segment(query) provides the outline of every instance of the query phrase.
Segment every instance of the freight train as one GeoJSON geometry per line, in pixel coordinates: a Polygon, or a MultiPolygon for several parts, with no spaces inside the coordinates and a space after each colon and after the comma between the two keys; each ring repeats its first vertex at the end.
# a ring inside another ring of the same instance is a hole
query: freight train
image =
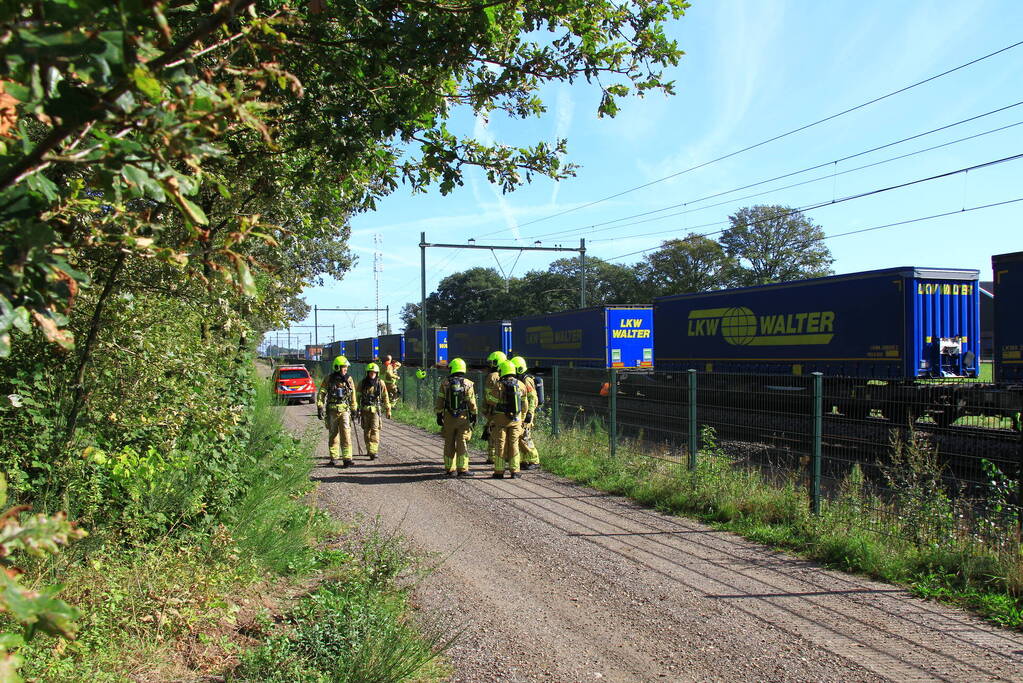
{"type": "MultiPolygon", "coordinates": [[[[804,405],[794,394],[808,390],[807,374],[822,372],[826,403],[835,414],[853,418],[882,417],[905,425],[925,416],[941,427],[968,415],[1009,417],[1018,431],[1023,397],[1023,252],[994,256],[994,353],[991,378],[984,375],[980,357],[980,291],[978,270],[909,267],[891,268],[767,285],[657,297],[651,306],[601,306],[552,314],[432,328],[427,331],[427,365],[444,366],[449,358],[460,357],[472,366],[483,367],[491,350],[522,355],[540,372],[555,366],[618,369],[630,374],[628,381],[655,391],[661,383],[677,385],[679,374],[694,369],[724,383],[735,382],[734,374],[759,383],[750,390],[766,390],[794,398],[793,405],[804,405]]],[[[325,347],[325,359],[345,350],[352,361],[367,362],[386,354],[409,365],[422,364],[422,334],[416,329],[401,335],[336,342],[325,347]]]]}

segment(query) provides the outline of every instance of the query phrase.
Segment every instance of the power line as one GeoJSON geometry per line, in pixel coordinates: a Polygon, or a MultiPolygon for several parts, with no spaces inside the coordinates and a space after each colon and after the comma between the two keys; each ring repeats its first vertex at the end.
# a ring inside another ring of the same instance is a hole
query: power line
{"type": "MultiPolygon", "coordinates": [[[[853,168],[837,173],[825,175],[772,189],[767,191],[752,194],[684,211],[639,221],[632,222],[592,231],[588,234],[638,225],[649,222],[696,212],[769,194],[776,192],[835,178],[839,176],[860,171],[869,168],[900,160],[972,139],[1018,126],[1023,124],[1023,120],[970,136],[906,153],[853,168]]],[[[649,233],[629,235],[629,237],[638,237],[662,234],[675,231],[674,229],[649,233]]],[[[621,238],[599,238],[591,241],[596,242],[610,241],[621,238]]],[[[696,228],[723,223],[720,221],[702,226],[693,226],[696,228]]]]}
{"type": "MultiPolygon", "coordinates": [[[[1023,100],[993,110],[861,151],[856,153],[813,165],[766,179],[656,209],[584,226],[547,233],[532,235],[529,239],[543,238],[563,235],[567,237],[589,234],[602,231],[593,229],[622,222],[634,218],[640,218],[683,206],[687,206],[736,192],[833,165],[961,125],[1023,105],[1023,100]]],[[[827,178],[876,165],[900,159],[910,155],[929,151],[1004,130],[1019,124],[1011,124],[900,156],[893,157],[883,162],[877,162],[831,175],[827,178]]],[[[669,214],[660,218],[679,215],[757,196],[751,195],[679,213],[669,214]]],[[[797,184],[775,189],[789,189],[797,184]]],[[[629,223],[618,227],[624,227],[637,223],[629,223]]]]}
{"type": "MultiPolygon", "coordinates": [[[[836,113],[726,154],[654,180],[581,205],[518,225],[519,228],[542,222],[607,201],[705,167],[752,150],[835,119],[943,77],[1020,46],[1023,42],[1020,41],[960,65],[836,113]]],[[[505,232],[501,230],[482,237],[505,232]]]]}
{"type": "MultiPolygon", "coordinates": [[[[1023,196],[1014,199],[954,210],[906,220],[824,236],[821,241],[839,237],[863,233],[925,221],[949,216],[1016,203],[1023,202],[1023,196]]],[[[662,247],[658,246],[623,254],[605,259],[607,262],[655,250],[662,247]]],[[[709,233],[698,237],[705,237],[715,233],[709,233]]]]}

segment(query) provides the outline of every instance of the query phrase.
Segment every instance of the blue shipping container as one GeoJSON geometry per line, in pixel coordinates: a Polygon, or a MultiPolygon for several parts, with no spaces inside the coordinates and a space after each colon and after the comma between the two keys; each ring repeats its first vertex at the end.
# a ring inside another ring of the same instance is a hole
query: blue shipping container
{"type": "Polygon", "coordinates": [[[542,367],[561,366],[630,369],[651,368],[653,364],[654,341],[653,310],[651,306],[602,306],[545,315],[519,317],[512,321],[512,347],[516,355],[524,356],[530,366],[542,367]]]}
{"type": "Polygon", "coordinates": [[[435,364],[440,365],[447,365],[448,361],[448,333],[446,328],[435,328],[434,333],[436,356],[435,364]]]}
{"type": "Polygon", "coordinates": [[[826,375],[871,378],[906,378],[952,376],[976,376],[979,366],[980,336],[978,270],[901,267],[754,287],[655,298],[654,313],[658,331],[654,354],[659,369],[689,369],[726,372],[805,373],[820,371],[826,375]]]}
{"type": "Polygon", "coordinates": [[[403,335],[399,334],[389,334],[378,337],[378,353],[376,357],[383,361],[384,356],[390,355],[394,361],[405,362],[405,339],[403,335]]]}
{"type": "Polygon", "coordinates": [[[359,339],[354,342],[354,350],[349,357],[350,361],[355,362],[366,363],[371,362],[378,358],[379,354],[379,342],[375,336],[370,338],[363,338],[359,339]]]}
{"type": "MultiPolygon", "coordinates": [[[[447,345],[446,328],[431,327],[428,333],[428,339],[432,339],[433,343],[428,345],[427,352],[427,366],[434,366],[438,364],[446,364],[447,358],[447,345]],[[443,348],[439,345],[443,338],[443,348]]],[[[411,329],[404,332],[406,362],[413,365],[422,365],[423,348],[421,343],[422,335],[419,329],[411,329]]]]}
{"type": "Polygon", "coordinates": [[[1023,252],[992,256],[992,263],[994,274],[994,380],[1001,382],[1017,382],[1023,380],[1023,308],[1023,252]]]}
{"type": "Polygon", "coordinates": [[[502,351],[507,354],[511,351],[512,343],[511,323],[507,321],[488,321],[479,323],[452,325],[447,328],[448,340],[448,358],[462,358],[468,365],[480,367],[485,366],[487,356],[494,351],[502,351]]]}

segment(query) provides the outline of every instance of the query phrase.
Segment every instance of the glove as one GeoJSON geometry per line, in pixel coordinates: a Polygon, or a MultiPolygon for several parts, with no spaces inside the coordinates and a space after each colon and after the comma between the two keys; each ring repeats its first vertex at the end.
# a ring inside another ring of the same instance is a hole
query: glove
{"type": "Polygon", "coordinates": [[[317,415],[318,419],[322,421],[324,418],[324,412],[322,407],[318,405],[317,410],[317,415]]]}
{"type": "Polygon", "coordinates": [[[443,427],[444,424],[443,415],[442,413],[437,413],[436,416],[436,421],[438,426],[443,427]]]}
{"type": "Polygon", "coordinates": [[[531,423],[533,417],[533,413],[527,413],[526,417],[525,415],[524,423],[527,424],[531,423]]]}
{"type": "Polygon", "coordinates": [[[472,426],[475,427],[477,423],[478,417],[475,413],[473,413],[469,415],[469,421],[472,426]]]}
{"type": "Polygon", "coordinates": [[[481,437],[482,441],[489,443],[490,439],[490,429],[489,425],[484,427],[481,437]]]}

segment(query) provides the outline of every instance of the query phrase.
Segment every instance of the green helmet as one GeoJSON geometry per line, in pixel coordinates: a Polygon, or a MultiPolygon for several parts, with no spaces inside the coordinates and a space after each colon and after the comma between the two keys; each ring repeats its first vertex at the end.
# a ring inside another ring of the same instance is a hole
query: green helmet
{"type": "Polygon", "coordinates": [[[372,363],[367,364],[366,368],[366,372],[375,372],[379,373],[379,366],[375,363],[370,362],[372,363]]]}
{"type": "Polygon", "coordinates": [[[466,364],[464,360],[460,358],[453,358],[450,363],[450,374],[460,373],[464,373],[466,370],[466,364]]]}
{"type": "Polygon", "coordinates": [[[417,370],[416,374],[417,378],[421,380],[426,378],[427,377],[427,373],[425,369],[421,368],[417,370]]]}
{"type": "Polygon", "coordinates": [[[526,373],[528,367],[525,359],[521,356],[514,356],[511,360],[518,374],[522,374],[526,373]]]}
{"type": "Polygon", "coordinates": [[[510,361],[506,359],[500,362],[497,368],[497,371],[500,377],[504,377],[510,375],[516,375],[516,370],[515,365],[510,361]]]}
{"type": "Polygon", "coordinates": [[[334,358],[333,365],[333,369],[336,371],[343,367],[347,367],[350,365],[348,360],[344,355],[340,355],[334,358]]]}
{"type": "Polygon", "coordinates": [[[490,367],[494,369],[498,368],[500,363],[506,361],[507,359],[506,355],[501,351],[494,351],[488,356],[487,360],[490,367]]]}

